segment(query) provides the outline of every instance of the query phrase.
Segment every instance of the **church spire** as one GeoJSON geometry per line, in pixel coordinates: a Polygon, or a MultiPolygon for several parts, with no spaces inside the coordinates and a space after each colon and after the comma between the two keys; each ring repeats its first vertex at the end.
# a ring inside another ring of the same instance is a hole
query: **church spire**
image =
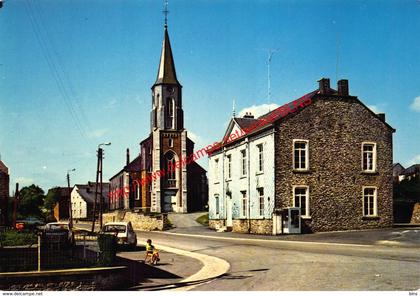
{"type": "Polygon", "coordinates": [[[169,36],[167,28],[167,16],[168,12],[167,5],[167,1],[165,1],[165,7],[163,12],[165,15],[164,32],[164,36],[160,61],[157,77],[155,85],[162,84],[174,84],[179,85],[176,75],[175,66],[170,43],[169,36]]]}

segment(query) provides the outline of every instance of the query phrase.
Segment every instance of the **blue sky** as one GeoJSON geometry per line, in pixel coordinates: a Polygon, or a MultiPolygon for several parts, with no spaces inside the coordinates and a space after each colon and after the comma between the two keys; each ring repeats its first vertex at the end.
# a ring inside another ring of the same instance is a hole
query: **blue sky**
{"type": "MultiPolygon", "coordinates": [[[[394,134],[394,161],[407,165],[420,161],[420,1],[290,1],[172,0],[169,4],[169,31],[178,77],[183,87],[183,103],[186,127],[199,148],[221,138],[232,112],[232,100],[236,101],[237,114],[248,108],[258,113],[267,110],[269,101],[267,94],[267,48],[277,48],[271,63],[272,104],[280,105],[315,89],[319,78],[330,77],[333,87],[339,78],[349,79],[350,91],[377,112],[386,112],[387,121],[398,131],[394,134]]],[[[105,180],[120,170],[125,161],[125,149],[130,147],[132,158],[139,152],[139,142],[149,134],[150,89],[156,77],[163,35],[162,1],[120,0],[8,0],[0,11],[0,156],[11,170],[11,189],[18,180],[23,185],[36,183],[46,190],[53,186],[64,186],[67,169],[75,168],[71,182],[82,183],[95,179],[96,161],[95,151],[99,143],[111,141],[112,145],[105,148],[104,174],[105,180]]],[[[199,162],[206,167],[207,159],[199,162]]]]}

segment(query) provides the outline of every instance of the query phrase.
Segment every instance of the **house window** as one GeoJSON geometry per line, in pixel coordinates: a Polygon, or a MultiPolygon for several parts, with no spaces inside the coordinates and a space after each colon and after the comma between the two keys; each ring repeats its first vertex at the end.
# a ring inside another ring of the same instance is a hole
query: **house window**
{"type": "Polygon", "coordinates": [[[306,140],[293,140],[293,168],[296,170],[308,170],[309,168],[309,156],[308,141],[306,140]]]}
{"type": "Polygon", "coordinates": [[[264,168],[263,145],[264,144],[259,144],[258,146],[257,144],[258,152],[258,172],[263,172],[264,168]]]}
{"type": "Polygon", "coordinates": [[[232,161],[232,157],[231,155],[227,155],[227,179],[231,179],[231,171],[232,163],[231,159],[232,161]]]}
{"type": "Polygon", "coordinates": [[[168,143],[169,141],[169,147],[171,147],[172,149],[173,145],[173,139],[171,138],[170,137],[168,143]]]}
{"type": "Polygon", "coordinates": [[[219,178],[219,159],[215,159],[214,165],[214,169],[215,175],[214,173],[215,178],[215,182],[218,182],[219,178]]]}
{"type": "Polygon", "coordinates": [[[245,217],[247,216],[247,198],[246,191],[241,191],[242,197],[242,216],[245,217]]]}
{"type": "Polygon", "coordinates": [[[362,170],[366,172],[375,172],[376,170],[376,143],[362,143],[362,170]]]}
{"type": "Polygon", "coordinates": [[[246,176],[247,172],[247,156],[245,148],[244,150],[241,150],[241,176],[246,176]]]}
{"type": "Polygon", "coordinates": [[[301,216],[304,217],[308,217],[310,216],[309,211],[309,187],[307,186],[294,186],[293,191],[293,197],[294,207],[299,207],[301,210],[301,216]]]}
{"type": "Polygon", "coordinates": [[[374,187],[364,187],[363,190],[363,215],[366,216],[377,216],[377,189],[374,187]]]}
{"type": "Polygon", "coordinates": [[[259,201],[259,214],[260,216],[264,216],[265,205],[264,196],[264,188],[259,188],[257,189],[259,201]]]}
{"type": "Polygon", "coordinates": [[[219,195],[215,195],[215,203],[216,211],[216,215],[219,215],[220,208],[219,199],[219,195]]]}

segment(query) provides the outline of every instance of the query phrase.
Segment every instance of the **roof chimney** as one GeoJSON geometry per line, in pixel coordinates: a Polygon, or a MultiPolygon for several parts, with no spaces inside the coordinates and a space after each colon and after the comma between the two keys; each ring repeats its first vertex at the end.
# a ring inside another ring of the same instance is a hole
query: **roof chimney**
{"type": "Polygon", "coordinates": [[[244,118],[248,118],[252,119],[255,117],[251,114],[253,113],[248,112],[247,111],[243,117],[244,118]]]}
{"type": "Polygon", "coordinates": [[[126,164],[127,166],[130,162],[130,157],[129,148],[127,148],[126,151],[126,164]]]}
{"type": "Polygon", "coordinates": [[[330,88],[330,79],[328,78],[323,78],[319,80],[318,79],[319,85],[319,93],[322,94],[327,94],[330,88]]]}
{"type": "Polygon", "coordinates": [[[342,79],[337,82],[338,95],[348,96],[349,94],[348,80],[346,79],[342,79]]]}

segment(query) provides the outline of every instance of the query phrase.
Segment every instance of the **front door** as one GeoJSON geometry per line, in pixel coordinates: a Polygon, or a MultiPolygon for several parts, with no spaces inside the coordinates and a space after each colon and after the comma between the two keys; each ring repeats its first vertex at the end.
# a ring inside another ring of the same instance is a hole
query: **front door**
{"type": "Polygon", "coordinates": [[[231,227],[233,226],[232,215],[232,197],[228,195],[225,197],[227,198],[226,209],[226,227],[231,227]]]}
{"type": "Polygon", "coordinates": [[[176,204],[176,194],[172,192],[165,192],[164,197],[163,211],[166,212],[172,212],[173,210],[173,205],[176,204]]]}

